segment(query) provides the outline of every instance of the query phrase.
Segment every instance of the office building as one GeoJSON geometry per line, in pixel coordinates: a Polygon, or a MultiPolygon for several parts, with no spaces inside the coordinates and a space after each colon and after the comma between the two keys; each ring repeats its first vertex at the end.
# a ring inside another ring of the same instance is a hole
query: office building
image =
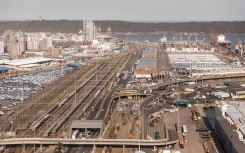
{"type": "Polygon", "coordinates": [[[0,54],[3,54],[4,52],[4,41],[0,41],[0,54]]]}
{"type": "Polygon", "coordinates": [[[94,40],[95,38],[96,40],[96,35],[97,29],[93,22],[90,20],[84,20],[83,23],[83,30],[84,40],[86,41],[90,41],[90,42],[94,40]]]}

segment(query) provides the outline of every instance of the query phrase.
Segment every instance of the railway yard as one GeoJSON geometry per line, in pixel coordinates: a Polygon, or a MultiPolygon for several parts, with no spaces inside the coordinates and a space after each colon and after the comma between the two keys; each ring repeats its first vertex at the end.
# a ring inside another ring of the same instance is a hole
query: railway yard
{"type": "Polygon", "coordinates": [[[184,153],[208,153],[224,153],[215,135],[214,128],[207,117],[206,110],[215,107],[215,101],[234,99],[242,99],[241,91],[245,91],[243,83],[245,79],[244,68],[242,64],[237,65],[229,63],[224,57],[213,49],[207,52],[203,44],[190,44],[186,45],[180,44],[160,43],[155,46],[150,46],[145,43],[129,42],[126,50],[118,55],[114,54],[81,67],[71,68],[72,67],[56,68],[28,74],[13,76],[4,76],[0,81],[0,114],[0,144],[2,152],[10,153],[15,152],[41,152],[52,153],[57,147],[59,141],[63,152],[106,153],[133,153],[140,150],[146,152],[162,152],[166,150],[184,153]],[[152,63],[145,63],[139,67],[140,58],[153,58],[152,63]],[[150,56],[148,51],[146,56],[144,51],[150,48],[156,51],[157,55],[150,56]],[[224,75],[224,71],[231,72],[224,75]],[[188,45],[188,49],[182,48],[188,45]]]}

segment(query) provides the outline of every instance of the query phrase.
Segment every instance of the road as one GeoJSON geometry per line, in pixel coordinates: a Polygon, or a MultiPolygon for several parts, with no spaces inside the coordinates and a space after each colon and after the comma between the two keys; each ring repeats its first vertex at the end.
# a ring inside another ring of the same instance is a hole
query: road
{"type": "Polygon", "coordinates": [[[223,76],[211,76],[207,77],[191,78],[182,79],[171,81],[165,82],[160,84],[154,85],[149,87],[149,89],[154,90],[158,90],[160,86],[161,87],[173,85],[180,84],[186,82],[196,82],[196,81],[198,82],[212,80],[228,79],[235,78],[241,78],[245,77],[245,73],[243,74],[231,74],[223,76]]]}
{"type": "MultiPolygon", "coordinates": [[[[21,145],[25,144],[26,145],[30,145],[34,144],[38,145],[42,144],[43,145],[56,145],[58,141],[59,142],[67,146],[72,145],[116,145],[114,146],[123,145],[132,146],[139,145],[139,140],[137,139],[87,139],[83,140],[79,139],[69,139],[49,138],[11,138],[9,139],[4,139],[0,141],[0,146],[15,145],[21,145]]],[[[178,139],[169,141],[170,140],[163,139],[159,139],[161,140],[140,140],[140,145],[145,146],[162,146],[174,144],[178,142],[178,139]]]]}

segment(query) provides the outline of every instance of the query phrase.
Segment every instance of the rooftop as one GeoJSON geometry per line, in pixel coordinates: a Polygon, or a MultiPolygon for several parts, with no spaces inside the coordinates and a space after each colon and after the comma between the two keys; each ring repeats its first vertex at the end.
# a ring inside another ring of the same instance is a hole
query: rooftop
{"type": "Polygon", "coordinates": [[[245,101],[219,101],[221,102],[217,102],[218,106],[218,107],[221,111],[226,113],[227,114],[226,118],[228,122],[232,125],[238,125],[238,128],[241,133],[245,136],[245,101]]]}
{"type": "Polygon", "coordinates": [[[102,128],[103,126],[103,120],[74,120],[72,123],[71,127],[74,128],[102,128]]]}
{"type": "Polygon", "coordinates": [[[156,55],[157,53],[157,51],[153,49],[148,49],[143,51],[143,55],[146,54],[151,54],[156,55]]]}
{"type": "Polygon", "coordinates": [[[53,61],[53,59],[46,58],[40,57],[36,58],[27,58],[23,59],[9,60],[0,60],[0,64],[4,64],[14,66],[18,66],[31,64],[35,64],[43,62],[53,61]]]}
{"type": "Polygon", "coordinates": [[[142,58],[139,60],[138,67],[138,68],[143,67],[149,67],[156,68],[157,63],[156,60],[157,59],[147,58],[142,58]]]}

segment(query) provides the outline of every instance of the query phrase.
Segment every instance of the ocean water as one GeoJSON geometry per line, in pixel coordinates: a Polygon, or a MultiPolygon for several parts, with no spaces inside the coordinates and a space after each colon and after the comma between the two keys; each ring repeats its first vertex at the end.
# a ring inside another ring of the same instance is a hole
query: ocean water
{"type": "MultiPolygon", "coordinates": [[[[146,41],[153,42],[157,42],[164,36],[154,35],[117,35],[118,40],[123,41],[135,41],[142,42],[146,41]]],[[[165,35],[165,36],[167,39],[167,41],[201,41],[205,41],[206,43],[210,43],[210,35],[208,34],[203,34],[205,35],[193,36],[176,36],[175,38],[175,35],[165,35]]],[[[231,46],[230,47],[233,52],[235,49],[235,47],[238,42],[238,40],[243,41],[245,41],[245,35],[227,35],[229,43],[230,42],[231,42],[231,46]]]]}

